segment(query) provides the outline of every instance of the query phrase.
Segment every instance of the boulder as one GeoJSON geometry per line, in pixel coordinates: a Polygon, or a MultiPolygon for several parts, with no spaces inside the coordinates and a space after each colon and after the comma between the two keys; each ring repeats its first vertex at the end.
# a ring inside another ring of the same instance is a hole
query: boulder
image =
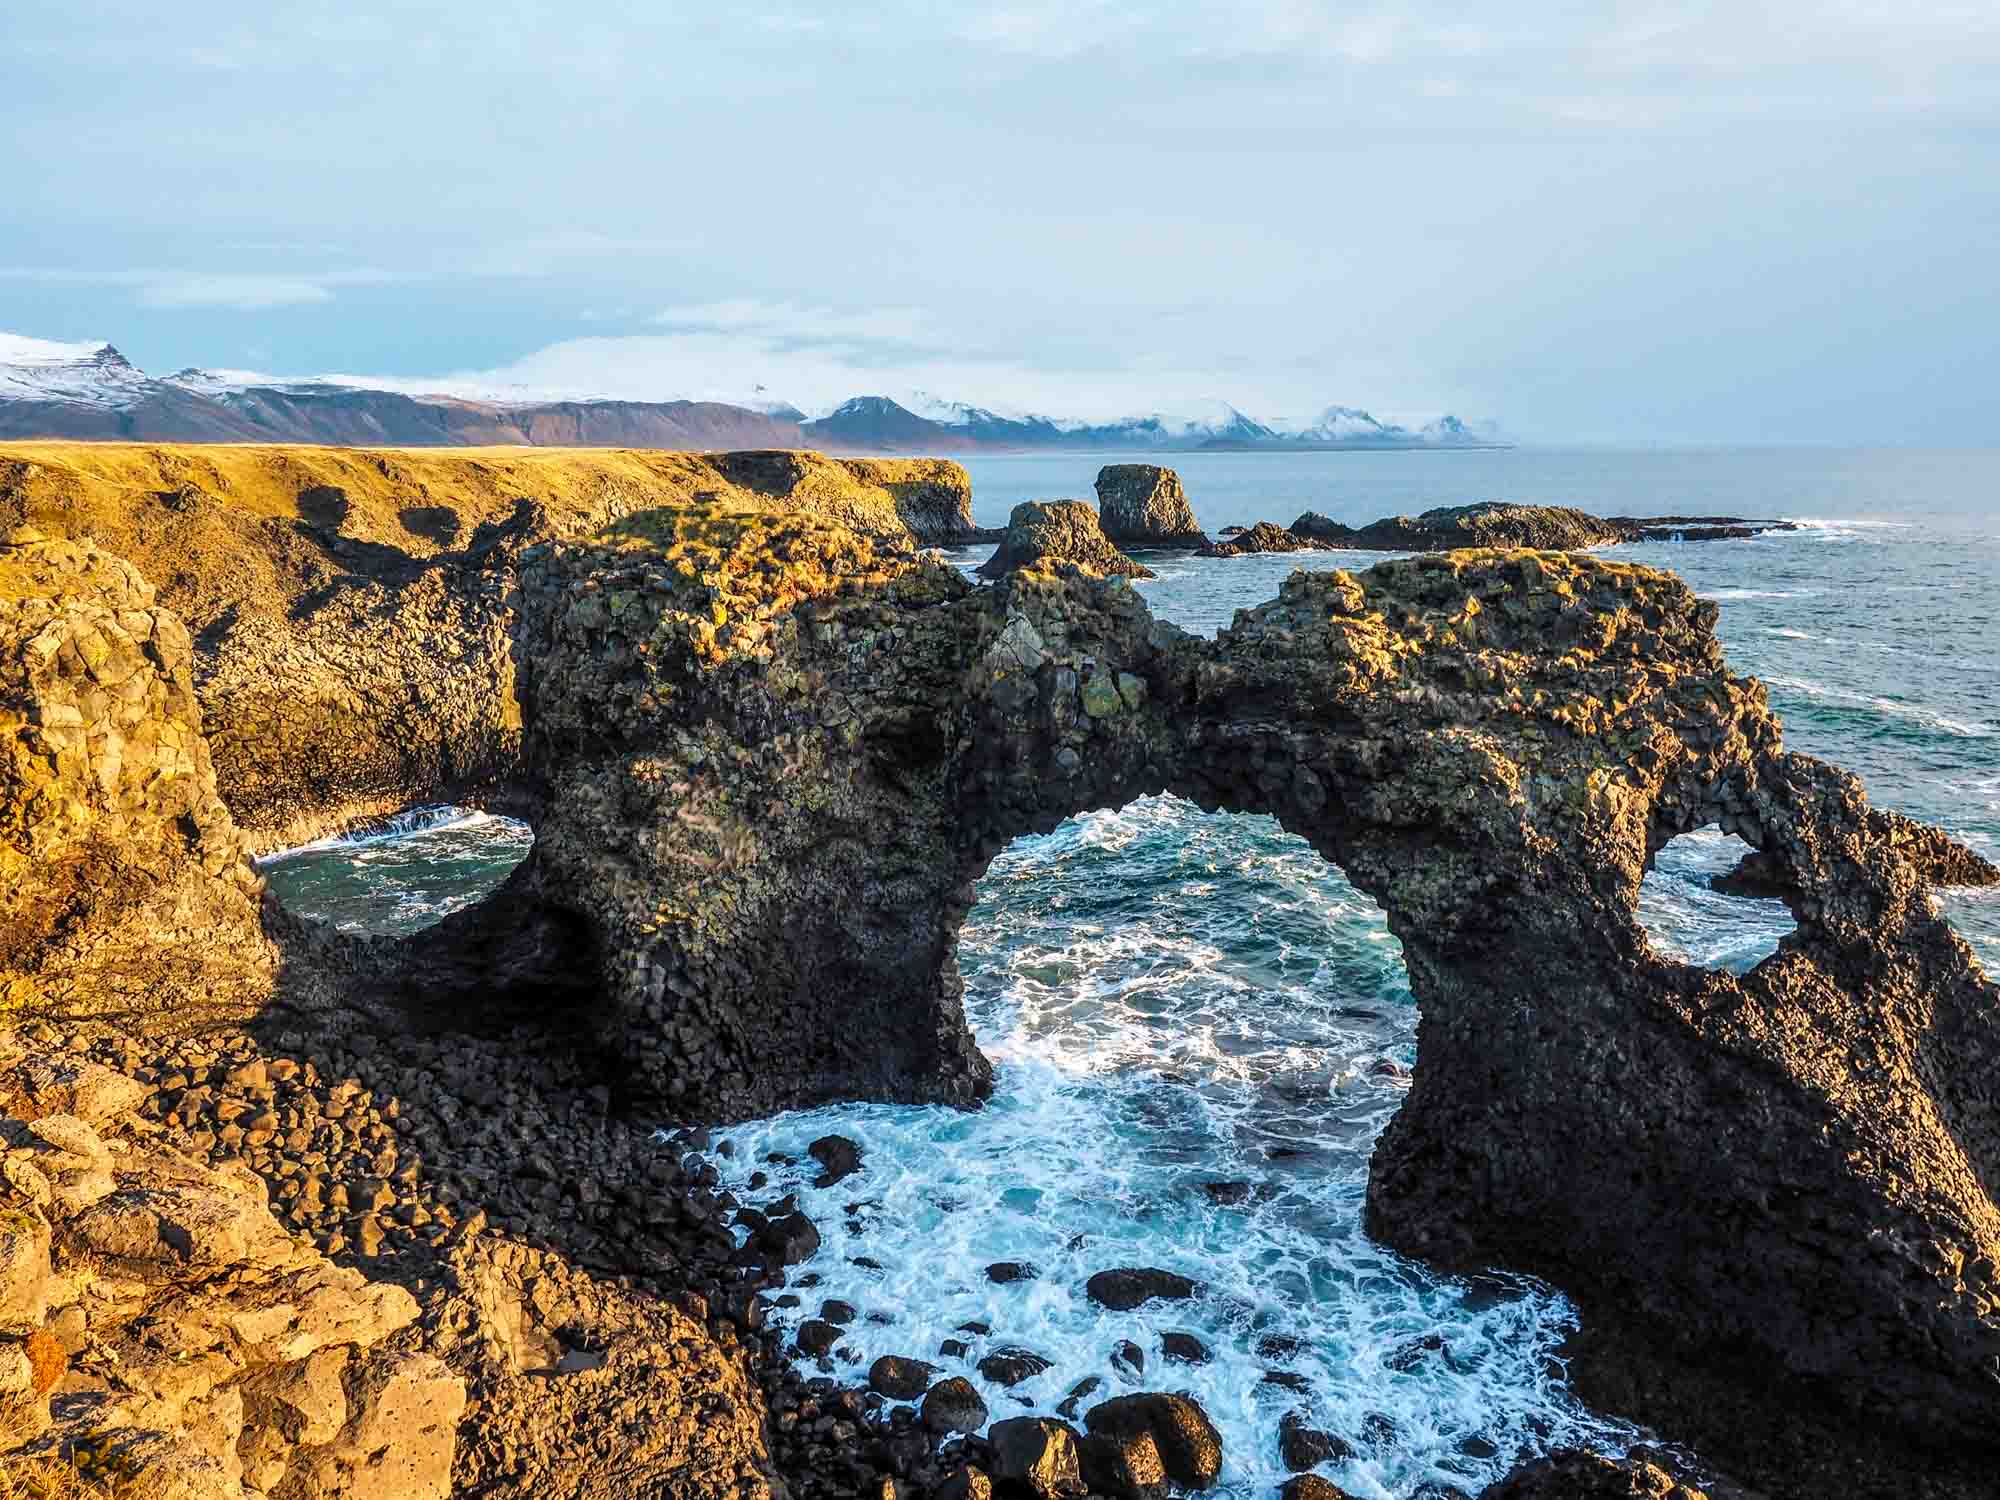
{"type": "Polygon", "coordinates": [[[1050,1368],[1051,1362],[1032,1351],[1008,1345],[995,1351],[978,1360],[977,1369],[986,1379],[1003,1388],[1011,1387],[1050,1368]]]}
{"type": "Polygon", "coordinates": [[[915,1401],[925,1394],[936,1367],[918,1360],[895,1356],[884,1356],[874,1361],[869,1370],[868,1381],[870,1389],[893,1401],[915,1401]]]}
{"type": "Polygon", "coordinates": [[[808,1148],[808,1153],[823,1169],[812,1185],[817,1188],[827,1188],[860,1171],[862,1162],[861,1148],[853,1141],[839,1135],[829,1135],[815,1139],[808,1148]]]}
{"type": "Polygon", "coordinates": [[[1087,1491],[1082,1472],[1076,1434],[1066,1422],[1022,1416],[993,1423],[987,1436],[994,1480],[1001,1486],[1036,1500],[1079,1500],[1087,1491]]]}
{"type": "Polygon", "coordinates": [[[1311,1426],[1305,1412],[1295,1410],[1286,1414],[1280,1421],[1279,1446],[1281,1460],[1287,1469],[1296,1473],[1312,1469],[1323,1463],[1340,1462],[1353,1457],[1356,1452],[1351,1445],[1335,1434],[1311,1426]]]}
{"type": "Polygon", "coordinates": [[[1198,548],[1206,543],[1174,470],[1149,464],[1114,464],[1101,467],[1095,483],[1101,528],[1108,539],[1122,546],[1162,548],[1198,548]]]}
{"type": "Polygon", "coordinates": [[[1234,536],[1203,547],[1203,556],[1228,557],[1259,553],[1326,550],[1332,543],[1277,526],[1273,523],[1260,521],[1246,530],[1239,530],[1234,536]]]}
{"type": "Polygon", "coordinates": [[[1158,1453],[1161,1467],[1170,1481],[1186,1490],[1203,1491],[1213,1487],[1221,1471],[1222,1449],[1220,1434],[1201,1407],[1189,1396],[1167,1393],[1143,1393],[1114,1398],[1091,1409],[1085,1416],[1086,1431],[1094,1439],[1103,1439],[1125,1452],[1148,1436],[1158,1453]]]}
{"type": "Polygon", "coordinates": [[[1353,1494],[1318,1474],[1299,1474],[1285,1481],[1277,1490],[1278,1500],[1355,1500],[1353,1494]]]}
{"type": "Polygon", "coordinates": [[[949,1377],[935,1384],[925,1393],[920,1411],[921,1423],[931,1432],[938,1434],[977,1432],[988,1421],[988,1407],[975,1386],[964,1377],[949,1377]]]}
{"type": "Polygon", "coordinates": [[[994,555],[977,570],[982,578],[998,579],[1024,569],[1046,569],[1061,564],[1073,564],[1091,577],[1153,578],[1154,574],[1121,553],[1101,531],[1096,511],[1087,503],[1078,500],[1028,501],[1013,508],[1004,537],[994,555]]]}
{"type": "Polygon", "coordinates": [[[1118,1268],[1094,1273],[1085,1284],[1086,1295],[1098,1305],[1114,1311],[1131,1311],[1152,1301],[1178,1301],[1195,1297],[1201,1288],[1194,1280],[1178,1273],[1155,1268],[1118,1268]]]}

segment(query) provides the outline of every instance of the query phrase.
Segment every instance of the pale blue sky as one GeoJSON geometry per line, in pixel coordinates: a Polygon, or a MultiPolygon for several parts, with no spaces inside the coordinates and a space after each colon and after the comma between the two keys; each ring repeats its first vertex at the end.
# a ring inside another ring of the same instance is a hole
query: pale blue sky
{"type": "Polygon", "coordinates": [[[351,0],[346,6],[15,0],[0,11],[1,329],[53,339],[109,338],[157,373],[190,364],[641,397],[768,391],[810,407],[875,389],[1095,417],[1218,397],[1261,416],[1302,416],[1335,401],[1413,417],[1448,409],[1541,440],[1999,442],[2000,5],[1912,0],[1340,6],[1302,0],[834,7],[351,0]]]}

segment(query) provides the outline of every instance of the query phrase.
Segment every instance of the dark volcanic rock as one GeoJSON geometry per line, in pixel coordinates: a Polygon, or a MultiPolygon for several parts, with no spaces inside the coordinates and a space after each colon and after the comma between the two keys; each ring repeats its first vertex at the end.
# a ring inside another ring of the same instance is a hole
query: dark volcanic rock
{"type": "Polygon", "coordinates": [[[1086,1293],[1093,1302],[1114,1311],[1131,1311],[1153,1300],[1185,1300],[1196,1295],[1200,1287],[1192,1279],[1174,1272],[1153,1268],[1118,1268],[1095,1273],[1086,1283],[1086,1293]]]}
{"type": "Polygon", "coordinates": [[[1212,1356],[1207,1346],[1194,1336],[1183,1332],[1170,1332],[1163,1334],[1161,1344],[1163,1358],[1180,1362],[1199,1365],[1209,1363],[1212,1356]]]}
{"type": "Polygon", "coordinates": [[[1009,1346],[997,1350],[978,1361],[977,1368],[984,1377],[1003,1388],[1010,1387],[1050,1368],[1050,1361],[1030,1350],[1009,1346]]]}
{"type": "Polygon", "coordinates": [[[794,1212],[763,1227],[757,1234],[756,1244],[779,1264],[791,1266],[809,1259],[820,1247],[820,1236],[812,1221],[802,1213],[794,1212]]]}
{"type": "Polygon", "coordinates": [[[933,1492],[932,1500],[993,1500],[994,1491],[990,1478],[983,1470],[967,1467],[955,1471],[944,1479],[933,1492]]]}
{"type": "Polygon", "coordinates": [[[988,1266],[985,1271],[989,1281],[996,1284],[1009,1284],[1036,1279],[1040,1273],[1033,1264],[1024,1262],[1000,1262],[988,1266]]]}
{"type": "Polygon", "coordinates": [[[1710,1500],[1708,1492],[1690,1485],[1661,1467],[1638,1459],[1614,1460],[1575,1450],[1564,1450],[1522,1465],[1482,1492],[1478,1500],[1710,1500]]]}
{"type": "Polygon", "coordinates": [[[1201,1407],[1188,1396],[1164,1393],[1142,1393],[1112,1399],[1091,1409],[1084,1418],[1089,1437],[1110,1442],[1126,1455],[1143,1439],[1152,1442],[1167,1478],[1181,1488],[1199,1491],[1213,1487],[1222,1467],[1221,1437],[1201,1407]]]}
{"type": "Polygon", "coordinates": [[[833,1323],[818,1319],[811,1319],[800,1324],[796,1333],[797,1347],[806,1354],[817,1357],[828,1354],[841,1337],[842,1329],[833,1323]]]}
{"type": "Polygon", "coordinates": [[[921,1421],[926,1428],[937,1434],[975,1432],[988,1421],[988,1407],[975,1386],[963,1377],[948,1377],[930,1388],[924,1396],[920,1411],[921,1421]]]}
{"type": "Polygon", "coordinates": [[[992,1459],[992,1475],[1001,1486],[1015,1489],[1034,1500],[1077,1500],[1086,1493],[1075,1432],[1067,1423],[1048,1419],[1022,1417],[995,1422],[989,1430],[987,1439],[992,1459]]]}
{"type": "Polygon", "coordinates": [[[862,1160],[861,1148],[853,1141],[839,1135],[829,1135],[815,1140],[808,1148],[809,1153],[823,1168],[813,1184],[817,1188],[829,1187],[860,1171],[862,1160]]]}
{"type": "Polygon", "coordinates": [[[869,1388],[894,1401],[914,1401],[923,1396],[928,1388],[936,1367],[918,1360],[896,1356],[884,1356],[874,1361],[869,1370],[868,1380],[869,1388]]]}
{"type": "Polygon", "coordinates": [[[1352,1494],[1324,1477],[1314,1474],[1300,1474],[1286,1481],[1278,1490],[1279,1500],[1356,1500],[1352,1494]]]}
{"type": "Polygon", "coordinates": [[[1246,530],[1239,530],[1227,539],[1211,544],[1203,549],[1204,556],[1226,557],[1258,553],[1327,550],[1332,543],[1277,526],[1273,523],[1260,521],[1246,530]]]}
{"type": "Polygon", "coordinates": [[[1095,483],[1101,528],[1108,539],[1122,546],[1162,548],[1178,547],[1199,548],[1206,543],[1174,470],[1148,464],[1115,464],[1102,467],[1095,483]]]}
{"type": "Polygon", "coordinates": [[[1529,548],[1543,550],[1575,550],[1610,544],[1646,540],[1694,541],[1747,538],[1770,531],[1797,530],[1795,523],[1727,517],[1600,518],[1575,508],[1485,502],[1435,509],[1413,518],[1400,516],[1381,520],[1353,529],[1314,512],[1296,518],[1289,531],[1311,543],[1351,549],[1424,552],[1469,548],[1529,548]]]}
{"type": "Polygon", "coordinates": [[[1342,1461],[1355,1456],[1353,1447],[1335,1434],[1312,1427],[1303,1411],[1293,1411],[1285,1415],[1280,1422],[1279,1446],[1281,1459],[1287,1469],[1296,1472],[1312,1469],[1322,1463],[1342,1461]]]}
{"type": "Polygon", "coordinates": [[[1023,502],[1012,510],[1005,536],[995,554],[977,570],[982,578],[998,579],[1025,568],[1046,569],[1060,563],[1073,563],[1092,576],[1151,578],[1153,573],[1125,556],[1106,538],[1099,525],[1096,511],[1087,502],[1072,500],[1023,502]]]}

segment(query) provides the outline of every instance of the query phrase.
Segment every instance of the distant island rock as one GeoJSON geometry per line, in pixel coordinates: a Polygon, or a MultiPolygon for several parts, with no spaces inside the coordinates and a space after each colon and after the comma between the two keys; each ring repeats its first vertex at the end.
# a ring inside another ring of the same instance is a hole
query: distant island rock
{"type": "Polygon", "coordinates": [[[1796,522],[1732,517],[1598,517],[1574,508],[1483,502],[1429,510],[1414,518],[1397,515],[1356,529],[1314,512],[1303,513],[1287,528],[1263,521],[1245,531],[1225,531],[1223,539],[1203,550],[1206,556],[1231,556],[1264,552],[1348,550],[1431,552],[1470,548],[1529,548],[1541,550],[1570,550],[1643,541],[1701,541],[1749,538],[1767,533],[1798,530],[1796,522]]]}

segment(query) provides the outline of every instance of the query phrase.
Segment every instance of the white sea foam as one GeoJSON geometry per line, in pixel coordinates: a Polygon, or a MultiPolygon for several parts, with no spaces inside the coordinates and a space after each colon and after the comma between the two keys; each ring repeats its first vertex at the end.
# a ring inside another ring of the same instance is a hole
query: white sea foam
{"type": "Polygon", "coordinates": [[[404,840],[414,835],[461,829],[476,829],[516,820],[504,820],[483,811],[451,805],[437,805],[408,809],[381,821],[264,856],[258,863],[266,864],[303,855],[338,849],[358,849],[404,840]]]}
{"type": "Polygon", "coordinates": [[[1566,1443],[1620,1451],[1633,1434],[1580,1409],[1565,1389],[1554,1353],[1572,1318],[1559,1294],[1517,1278],[1471,1284],[1439,1278],[1371,1243],[1359,1229],[1369,1149],[1404,1091],[1415,1020],[1397,945],[1374,906],[1268,818],[1210,818],[1162,797],[1073,820],[1046,838],[1019,841],[989,872],[965,942],[969,1016],[999,1075],[994,1099],[980,1112],[865,1105],[797,1113],[728,1131],[735,1154],[717,1160],[730,1186],[751,1199],[795,1191],[825,1238],[804,1272],[821,1278],[779,1322],[794,1327],[834,1297],[860,1309],[835,1355],[851,1379],[884,1353],[923,1357],[980,1385],[994,1416],[1050,1413],[1082,1379],[1106,1382],[1081,1407],[1126,1390],[1167,1388],[1192,1392],[1224,1432],[1224,1496],[1264,1500],[1285,1476],[1275,1446],[1280,1417],[1301,1407],[1360,1451],[1328,1473],[1357,1496],[1388,1500],[1432,1479],[1476,1493],[1523,1453],[1566,1443]],[[1155,1265],[1202,1281],[1206,1297],[1114,1315],[1088,1302],[1082,1285],[1096,1270],[1155,1265]],[[807,1144],[832,1132],[862,1144],[866,1170],[828,1189],[814,1189],[807,1144]],[[977,1360],[1009,1345],[1037,1352],[1052,1368],[1006,1391],[978,1373],[977,1360]],[[1163,1362],[1160,1336],[1190,1332],[1214,1354],[1204,1366],[1163,1362]],[[1034,1264],[1035,1280],[995,1286],[984,1268],[1008,1260],[1034,1264]],[[1219,1207],[1202,1189],[1217,1180],[1249,1183],[1249,1203],[1219,1207]],[[1109,1363],[1117,1340],[1141,1344],[1147,1370],[1135,1377],[1109,1363]],[[1298,1339],[1297,1354],[1258,1352],[1270,1336],[1298,1339]],[[1263,1380],[1272,1369],[1302,1378],[1302,1393],[1263,1380]],[[746,1189],[753,1171],[773,1174],[762,1195],[746,1189]],[[972,1345],[964,1358],[940,1355],[950,1338],[972,1345]]]}
{"type": "Polygon", "coordinates": [[[1783,675],[1765,674],[1761,679],[1768,687],[1792,693],[1832,706],[1859,709],[1955,737],[1975,739],[1991,738],[2000,732],[1993,723],[1955,718],[1919,705],[1806,679],[1783,675]]]}
{"type": "Polygon", "coordinates": [[[1744,973],[1775,951],[1781,939],[1796,929],[1796,921],[1783,901],[1726,894],[1712,889],[1711,878],[1731,871],[1750,848],[1739,836],[1705,828],[1677,837],[1658,853],[1655,865],[1642,879],[1637,914],[1657,950],[1695,966],[1744,973]]]}

